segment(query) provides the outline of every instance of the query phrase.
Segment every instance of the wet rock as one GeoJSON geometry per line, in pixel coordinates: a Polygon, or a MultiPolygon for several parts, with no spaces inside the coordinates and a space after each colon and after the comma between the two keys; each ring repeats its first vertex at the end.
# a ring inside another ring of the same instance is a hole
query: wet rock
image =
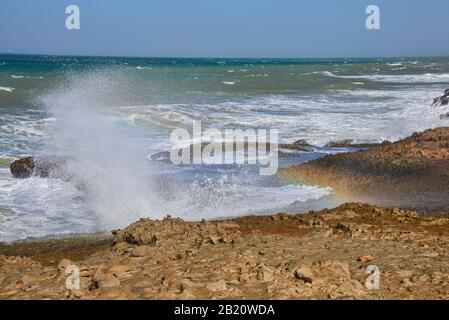
{"type": "Polygon", "coordinates": [[[279,148],[291,150],[302,151],[308,151],[307,147],[311,147],[307,140],[303,139],[301,139],[289,144],[281,144],[280,143],[279,148]]]}
{"type": "Polygon", "coordinates": [[[60,157],[26,157],[16,160],[10,164],[10,168],[12,175],[16,178],[28,178],[34,176],[45,178],[51,176],[62,178],[66,178],[63,168],[67,160],[67,159],[60,157]]]}
{"type": "Polygon", "coordinates": [[[11,163],[10,168],[12,175],[16,178],[26,178],[30,177],[33,173],[34,169],[34,159],[31,157],[27,157],[19,159],[11,163]]]}
{"type": "Polygon", "coordinates": [[[344,139],[346,140],[335,141],[331,141],[326,144],[325,147],[333,148],[342,147],[349,147],[353,144],[354,140],[350,139],[344,139]]]}

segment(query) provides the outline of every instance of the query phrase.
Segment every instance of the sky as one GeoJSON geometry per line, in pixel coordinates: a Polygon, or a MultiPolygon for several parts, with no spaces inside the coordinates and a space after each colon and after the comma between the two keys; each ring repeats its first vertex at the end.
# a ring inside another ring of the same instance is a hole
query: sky
{"type": "Polygon", "coordinates": [[[126,1],[108,0],[0,0],[0,53],[24,53],[70,55],[133,56],[162,57],[263,57],[268,58],[333,57],[449,56],[449,0],[232,0],[130,0],[126,1]],[[373,4],[380,8],[380,30],[369,30],[365,27],[366,7],[373,4]],[[80,9],[80,30],[66,30],[65,23],[67,16],[65,10],[68,5],[77,5],[80,9]]]}

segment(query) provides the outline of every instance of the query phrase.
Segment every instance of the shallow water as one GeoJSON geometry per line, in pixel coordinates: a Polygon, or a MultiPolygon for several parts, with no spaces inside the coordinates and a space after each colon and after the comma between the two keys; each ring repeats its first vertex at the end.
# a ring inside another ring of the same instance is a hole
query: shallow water
{"type": "MultiPolygon", "coordinates": [[[[197,166],[179,167],[147,160],[149,155],[169,148],[169,133],[177,127],[191,128],[193,120],[201,120],[204,128],[277,128],[282,142],[305,139],[318,146],[332,140],[351,138],[358,142],[374,142],[399,139],[419,130],[447,124],[438,115],[446,110],[430,106],[432,99],[449,86],[449,59],[437,58],[355,59],[277,59],[165,59],[70,57],[0,55],[0,241],[9,241],[30,236],[91,232],[121,227],[141,217],[160,218],[167,214],[188,219],[212,218],[289,210],[301,208],[301,203],[328,195],[330,189],[288,185],[272,177],[261,177],[253,167],[197,166]],[[10,175],[8,165],[16,157],[39,154],[65,155],[75,159],[70,165],[72,180],[44,179],[14,180],[10,175]]],[[[281,166],[305,161],[316,154],[293,154],[281,160],[281,166]]],[[[318,152],[334,152],[320,148],[318,152]]]]}

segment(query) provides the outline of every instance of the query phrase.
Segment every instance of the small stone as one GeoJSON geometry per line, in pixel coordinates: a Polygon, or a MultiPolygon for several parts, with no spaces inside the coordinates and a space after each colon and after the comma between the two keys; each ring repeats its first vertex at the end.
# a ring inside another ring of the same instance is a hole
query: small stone
{"type": "Polygon", "coordinates": [[[357,261],[364,263],[369,262],[375,259],[376,258],[371,255],[362,255],[357,258],[357,261]]]}
{"type": "Polygon", "coordinates": [[[228,287],[225,281],[226,280],[218,280],[220,281],[213,282],[207,285],[206,284],[206,288],[210,291],[215,292],[220,291],[224,291],[228,290],[228,287]]]}
{"type": "Polygon", "coordinates": [[[413,285],[409,278],[405,278],[401,280],[401,284],[402,284],[407,287],[408,287],[413,285]]]}
{"type": "Polygon", "coordinates": [[[261,264],[258,268],[256,278],[260,281],[273,281],[274,279],[274,273],[272,269],[263,264],[261,264]]]}
{"type": "Polygon", "coordinates": [[[306,283],[312,283],[314,279],[314,275],[312,269],[307,266],[303,265],[301,266],[295,270],[294,275],[296,279],[304,281],[306,283]]]}

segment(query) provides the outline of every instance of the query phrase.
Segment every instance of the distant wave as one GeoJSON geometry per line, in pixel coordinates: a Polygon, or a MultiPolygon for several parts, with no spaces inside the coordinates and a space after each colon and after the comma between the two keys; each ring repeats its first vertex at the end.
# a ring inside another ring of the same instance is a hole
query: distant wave
{"type": "Polygon", "coordinates": [[[16,89],[15,88],[9,87],[1,87],[0,85],[0,91],[12,92],[16,89]]]}
{"type": "Polygon", "coordinates": [[[14,79],[21,79],[25,78],[30,79],[42,79],[45,77],[41,76],[31,76],[15,75],[13,74],[9,76],[14,79]]]}
{"type": "Polygon", "coordinates": [[[323,71],[325,72],[320,72],[320,74],[331,77],[346,79],[361,79],[380,82],[395,83],[432,83],[449,82],[449,73],[443,74],[436,74],[428,73],[420,75],[364,75],[344,76],[336,75],[327,71],[323,71]]]}

